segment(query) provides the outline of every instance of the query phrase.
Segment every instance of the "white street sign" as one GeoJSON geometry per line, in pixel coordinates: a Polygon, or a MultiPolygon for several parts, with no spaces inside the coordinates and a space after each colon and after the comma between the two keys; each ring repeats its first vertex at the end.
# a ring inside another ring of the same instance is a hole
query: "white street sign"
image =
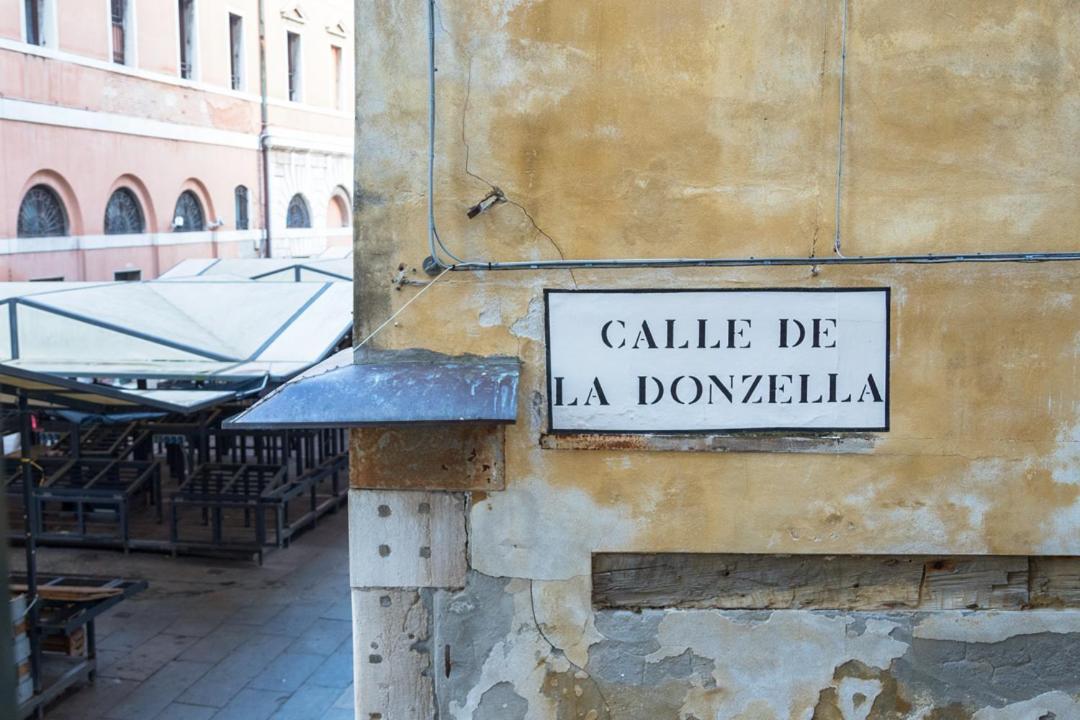
{"type": "Polygon", "coordinates": [[[828,289],[545,291],[546,311],[549,428],[552,433],[692,433],[740,431],[888,431],[889,407],[889,288],[836,288],[828,289]]]}

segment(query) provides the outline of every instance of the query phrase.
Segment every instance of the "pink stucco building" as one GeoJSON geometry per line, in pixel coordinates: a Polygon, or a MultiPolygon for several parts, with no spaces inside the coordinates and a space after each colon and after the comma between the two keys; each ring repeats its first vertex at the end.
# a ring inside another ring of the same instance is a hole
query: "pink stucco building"
{"type": "Polygon", "coordinates": [[[0,281],[48,279],[99,280],[150,278],[188,257],[304,256],[350,242],[352,170],[352,8],[350,0],[79,0],[0,0],[0,281]]]}

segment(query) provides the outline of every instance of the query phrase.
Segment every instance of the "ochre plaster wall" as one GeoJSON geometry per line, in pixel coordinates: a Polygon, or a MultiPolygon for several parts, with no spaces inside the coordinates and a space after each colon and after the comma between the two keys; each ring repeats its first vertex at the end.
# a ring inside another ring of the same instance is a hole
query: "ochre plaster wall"
{"type": "MultiPolygon", "coordinates": [[[[477,577],[520,578],[495,592],[516,617],[522,591],[536,621],[577,666],[596,671],[597,623],[620,631],[588,606],[589,555],[596,551],[798,553],[1078,554],[1080,547],[1079,265],[1068,263],[953,264],[448,273],[371,341],[372,346],[520,356],[524,362],[518,422],[506,433],[506,490],[472,498],[468,557],[477,577]],[[875,436],[867,453],[702,453],[546,449],[542,288],[727,288],[891,286],[891,430],[875,436]]],[[[462,258],[492,260],[627,257],[830,257],[834,251],[843,2],[442,0],[437,17],[438,117],[435,197],[441,238],[462,258]],[[510,200],[469,221],[464,212],[494,186],[510,200]]],[[[844,255],[1077,251],[1080,213],[1080,5],[1063,0],[1043,3],[852,0],[848,8],[840,235],[844,255]]],[[[391,285],[399,264],[415,269],[426,255],[427,68],[424,2],[358,4],[357,333],[362,338],[418,292],[391,285]]],[[[822,684],[758,707],[751,697],[709,695],[708,686],[684,692],[683,717],[809,717],[822,684]]],[[[469,718],[483,692],[497,687],[497,673],[474,677],[474,693],[445,711],[469,718]]],[[[793,628],[769,637],[775,652],[810,626],[789,618],[793,628]]],[[[852,655],[848,646],[826,664],[824,683],[852,655]]],[[[865,663],[883,668],[908,650],[899,646],[865,663]]],[[[697,628],[731,621],[724,613],[701,613],[697,628]]],[[[638,709],[612,717],[669,717],[638,709]]],[[[556,717],[533,704],[525,717],[556,717]]],[[[960,698],[967,718],[979,699],[960,698]]],[[[686,621],[684,613],[662,614],[666,623],[686,621]]]]}
{"type": "MultiPolygon", "coordinates": [[[[1080,544],[1076,343],[1080,329],[1073,264],[982,264],[851,267],[450,273],[377,338],[382,346],[422,346],[450,353],[517,354],[525,360],[521,419],[508,433],[508,491],[476,505],[474,529],[493,543],[506,534],[519,540],[515,558],[491,558],[492,569],[561,576],[543,550],[543,536],[574,542],[553,527],[579,528],[592,507],[619,529],[582,543],[581,552],[618,548],[680,550],[1062,553],[1080,544]],[[541,288],[892,286],[892,427],[868,454],[725,454],[541,450],[544,360],[541,288]],[[547,522],[513,520],[531,502],[547,522]]],[[[840,5],[833,3],[584,3],[445,2],[439,5],[437,207],[441,236],[461,257],[512,260],[538,258],[769,256],[832,255],[840,5]],[[511,200],[470,221],[463,212],[491,188],[476,175],[501,188],[511,200]]],[[[858,1],[849,10],[843,249],[844,254],[1074,250],[1080,215],[1080,154],[1064,151],[1080,142],[1080,85],[1069,70],[1080,55],[1080,9],[1068,2],[1029,8],[972,2],[946,17],[931,8],[858,1]]],[[[426,72],[424,10],[390,3],[365,10],[359,69],[372,82],[360,96],[359,208],[361,273],[372,277],[363,297],[388,312],[416,292],[393,292],[389,267],[370,267],[368,249],[415,267],[426,254],[425,210],[426,72]]],[[[482,566],[487,542],[474,550],[482,566]]]]}

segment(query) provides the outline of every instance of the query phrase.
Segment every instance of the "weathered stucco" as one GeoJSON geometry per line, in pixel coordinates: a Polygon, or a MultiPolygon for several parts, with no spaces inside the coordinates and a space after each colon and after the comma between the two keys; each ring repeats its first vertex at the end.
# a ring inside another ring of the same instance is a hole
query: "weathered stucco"
{"type": "Polygon", "coordinates": [[[887,718],[1036,720],[1054,712],[1059,719],[1080,717],[1080,613],[1036,610],[1025,613],[845,613],[802,611],[601,611],[582,625],[565,608],[575,603],[575,584],[543,584],[473,574],[461,593],[440,593],[435,609],[439,623],[434,646],[448,649],[454,670],[447,676],[436,673],[436,691],[441,717],[460,719],[479,717],[497,701],[520,710],[498,716],[526,720],[546,718],[647,718],[651,720],[723,718],[812,718],[816,720],[887,718]]]}
{"type": "MultiPolygon", "coordinates": [[[[471,659],[439,681],[440,717],[611,718],[1079,718],[1078,617],[1068,610],[1013,613],[992,633],[978,613],[947,616],[857,613],[672,611],[594,613],[589,600],[590,555],[597,551],[767,553],[1080,554],[1080,296],[1080,265],[1069,263],[954,264],[447,273],[371,341],[373,346],[522,357],[520,416],[505,436],[505,490],[473,494],[468,520],[469,586],[460,594],[438,592],[435,634],[456,634],[471,659]],[[853,451],[721,453],[546,448],[542,288],[726,288],[891,286],[891,429],[853,451]]],[[[831,256],[833,251],[842,2],[443,0],[437,4],[438,107],[436,203],[440,236],[460,257],[504,260],[622,257],[831,256]],[[469,221],[464,213],[494,187],[509,199],[469,221]]],[[[1080,5],[1064,0],[1042,3],[851,0],[848,15],[841,229],[844,255],[1076,250],[1080,214],[1080,5]]],[[[364,337],[420,290],[392,284],[400,268],[418,268],[427,253],[427,64],[424,2],[358,3],[357,211],[358,335],[364,337]]]]}

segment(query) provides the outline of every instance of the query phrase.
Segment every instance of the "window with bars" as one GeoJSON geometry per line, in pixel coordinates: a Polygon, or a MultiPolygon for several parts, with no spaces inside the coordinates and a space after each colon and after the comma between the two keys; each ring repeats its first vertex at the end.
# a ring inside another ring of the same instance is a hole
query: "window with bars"
{"type": "Polygon", "coordinates": [[[179,44],[179,69],[181,77],[185,79],[193,79],[195,75],[195,33],[194,0],[178,0],[179,44]]]}
{"type": "Polygon", "coordinates": [[[236,90],[243,90],[243,18],[237,14],[229,13],[230,67],[231,89],[236,90]]]}
{"type": "Polygon", "coordinates": [[[174,213],[172,226],[175,232],[190,232],[203,231],[205,227],[205,220],[202,206],[197,196],[191,190],[186,190],[179,196],[174,213]]]}
{"type": "Polygon", "coordinates": [[[127,60],[126,46],[127,42],[127,0],[111,0],[111,6],[112,59],[115,64],[126,64],[127,60]]]}
{"type": "Polygon", "coordinates": [[[249,206],[248,187],[241,185],[235,188],[235,208],[236,230],[245,230],[249,229],[249,206]]]}
{"type": "Polygon", "coordinates": [[[310,212],[306,201],[300,194],[296,194],[291,199],[287,211],[286,226],[289,228],[311,228],[310,212]]]}
{"type": "Polygon", "coordinates": [[[145,224],[143,212],[140,204],[134,193],[126,188],[118,188],[110,197],[106,207],[104,222],[104,230],[106,235],[121,234],[137,234],[145,232],[145,224]]]}
{"type": "Polygon", "coordinates": [[[301,98],[302,87],[301,64],[301,41],[299,33],[287,32],[288,85],[288,99],[295,102],[299,102],[301,98]]]}
{"type": "Polygon", "coordinates": [[[58,194],[47,185],[41,184],[30,187],[20,204],[17,222],[17,237],[44,237],[63,236],[68,234],[68,220],[66,210],[58,194]]]}

